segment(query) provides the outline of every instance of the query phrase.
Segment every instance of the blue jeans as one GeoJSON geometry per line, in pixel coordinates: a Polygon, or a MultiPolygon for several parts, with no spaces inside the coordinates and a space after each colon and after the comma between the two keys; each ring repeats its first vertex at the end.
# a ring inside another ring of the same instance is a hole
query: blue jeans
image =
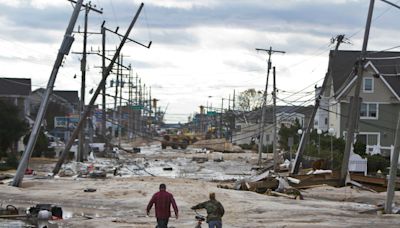
{"type": "Polygon", "coordinates": [[[209,228],[222,228],[222,222],[220,221],[210,221],[208,222],[209,228]]]}
{"type": "Polygon", "coordinates": [[[156,228],[167,228],[169,219],[168,218],[166,219],[161,219],[157,218],[157,224],[156,228]]]}

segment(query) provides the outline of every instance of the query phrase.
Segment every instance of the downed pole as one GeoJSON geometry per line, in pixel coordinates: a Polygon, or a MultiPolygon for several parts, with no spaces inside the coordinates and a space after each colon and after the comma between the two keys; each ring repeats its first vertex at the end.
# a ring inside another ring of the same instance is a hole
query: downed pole
{"type": "Polygon", "coordinates": [[[26,148],[23,154],[17,169],[15,177],[11,185],[18,188],[21,184],[24,176],[25,171],[28,166],[29,161],[39,135],[39,131],[47,108],[49,101],[51,93],[52,94],[55,82],[58,72],[63,60],[64,56],[69,54],[69,52],[74,41],[74,37],[71,35],[75,26],[82,4],[83,0],[78,0],[76,4],[68,26],[65,33],[63,41],[60,48],[49,79],[45,93],[41,102],[37,116],[33,126],[31,134],[26,148]]]}
{"type": "Polygon", "coordinates": [[[70,149],[79,132],[83,126],[84,121],[89,114],[97,98],[105,84],[107,78],[110,73],[115,62],[120,54],[123,47],[128,38],[129,35],[144,5],[142,2],[136,14],[127,30],[125,35],[122,39],[119,46],[114,55],[109,65],[103,73],[102,78],[94,94],[84,112],[77,126],[73,132],[71,136],[54,169],[53,170],[53,176],[58,173],[64,161],[65,160],[70,149]]]}

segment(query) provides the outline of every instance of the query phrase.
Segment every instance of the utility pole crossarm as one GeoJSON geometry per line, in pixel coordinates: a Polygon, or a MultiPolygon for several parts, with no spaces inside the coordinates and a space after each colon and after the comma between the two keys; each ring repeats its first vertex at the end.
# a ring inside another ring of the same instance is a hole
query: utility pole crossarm
{"type": "MultiPolygon", "coordinates": [[[[128,40],[142,46],[146,48],[150,48],[152,43],[152,41],[149,41],[148,45],[143,44],[132,39],[131,40],[128,36],[127,40],[128,40]]],[[[121,37],[125,37],[121,34],[120,34],[116,31],[111,30],[105,27],[104,28],[105,30],[113,33],[121,37]]]]}
{"type": "MultiPolygon", "coordinates": [[[[87,55],[99,55],[101,58],[102,56],[103,55],[97,52],[86,52],[87,55]]],[[[121,64],[115,63],[116,64],[123,68],[125,68],[127,70],[131,70],[131,67],[130,66],[126,66],[121,64]]],[[[70,52],[73,54],[83,54],[83,52],[70,52]]],[[[105,57],[104,58],[110,61],[113,59],[106,57],[105,57]]],[[[100,68],[102,67],[95,66],[95,68],[100,68]]]]}
{"type": "MultiPolygon", "coordinates": [[[[104,13],[101,11],[104,9],[101,9],[99,10],[94,7],[91,6],[90,1],[89,4],[82,4],[83,7],[87,7],[91,10],[100,14],[104,13]]],[[[68,1],[76,4],[77,2],[73,0],[66,0],[68,1]]]]}
{"type": "Polygon", "coordinates": [[[287,52],[283,51],[268,49],[257,48],[254,50],[259,51],[265,51],[269,53],[269,54],[278,53],[282,53],[283,54],[287,52]]]}

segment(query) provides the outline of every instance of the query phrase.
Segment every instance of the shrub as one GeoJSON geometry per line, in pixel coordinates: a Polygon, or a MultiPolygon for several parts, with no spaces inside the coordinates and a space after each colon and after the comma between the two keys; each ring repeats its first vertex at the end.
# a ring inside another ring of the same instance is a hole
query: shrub
{"type": "Polygon", "coordinates": [[[55,148],[50,148],[46,151],[45,151],[42,153],[44,157],[49,158],[54,158],[56,154],[55,150],[53,149],[55,148]]]}
{"type": "Polygon", "coordinates": [[[253,145],[249,144],[245,144],[247,143],[243,144],[240,144],[239,147],[241,147],[243,149],[247,150],[251,150],[253,147],[253,145]]]}
{"type": "Polygon", "coordinates": [[[19,163],[18,159],[17,158],[14,154],[9,154],[6,160],[6,164],[10,167],[13,168],[17,168],[19,163]]]}
{"type": "Polygon", "coordinates": [[[381,170],[383,174],[388,174],[389,170],[386,168],[390,167],[390,159],[384,157],[380,155],[369,155],[367,156],[368,162],[368,172],[371,173],[375,173],[379,170],[381,170]]]}
{"type": "Polygon", "coordinates": [[[354,153],[355,153],[359,155],[363,158],[365,158],[367,154],[366,153],[366,144],[357,141],[353,146],[354,146],[354,153]]]}

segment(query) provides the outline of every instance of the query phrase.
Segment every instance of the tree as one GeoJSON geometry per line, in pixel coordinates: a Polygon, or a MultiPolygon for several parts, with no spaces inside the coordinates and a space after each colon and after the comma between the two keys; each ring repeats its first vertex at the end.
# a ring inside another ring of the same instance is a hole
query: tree
{"type": "Polygon", "coordinates": [[[290,125],[290,127],[286,127],[286,126],[282,124],[280,129],[278,133],[279,137],[279,143],[280,147],[286,150],[288,150],[289,149],[288,140],[289,137],[292,137],[294,141],[294,144],[298,144],[299,140],[299,137],[297,133],[298,129],[301,129],[301,127],[300,123],[298,119],[296,119],[294,124],[290,125]]]}
{"type": "Polygon", "coordinates": [[[241,110],[246,111],[253,111],[257,109],[262,105],[262,101],[263,93],[262,91],[256,91],[253,87],[252,89],[248,89],[240,93],[238,97],[238,106],[241,110]]]}
{"type": "MultiPolygon", "coordinates": [[[[36,141],[34,149],[32,155],[32,157],[41,157],[43,154],[44,153],[49,151],[50,149],[48,148],[49,142],[48,138],[46,136],[42,130],[40,130],[38,137],[36,141]]],[[[30,133],[24,137],[23,142],[26,146],[28,142],[30,137],[30,133]]]]}
{"type": "Polygon", "coordinates": [[[9,148],[14,153],[12,145],[18,141],[28,130],[28,124],[23,120],[19,119],[19,112],[18,108],[14,105],[10,103],[0,100],[0,154],[0,158],[5,155],[5,153],[9,148]]]}

